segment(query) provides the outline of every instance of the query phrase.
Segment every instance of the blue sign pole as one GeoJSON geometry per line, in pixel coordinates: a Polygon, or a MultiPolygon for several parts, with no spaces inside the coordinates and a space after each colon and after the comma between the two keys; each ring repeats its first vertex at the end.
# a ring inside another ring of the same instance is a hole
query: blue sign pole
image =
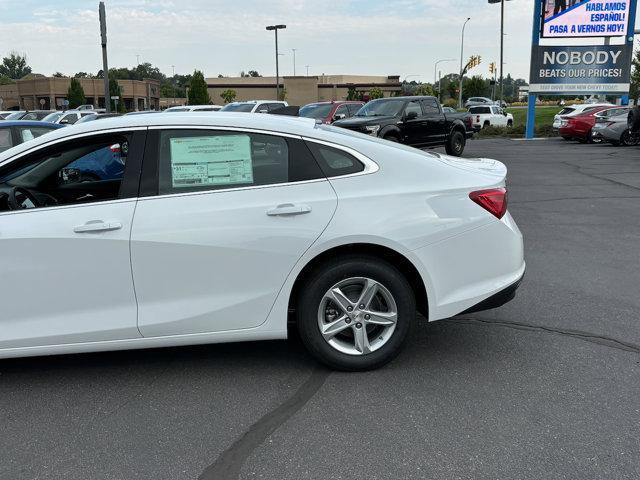
{"type": "MultiPolygon", "coordinates": [[[[629,16],[628,29],[626,38],[626,42],[630,45],[632,53],[633,51],[634,42],[635,22],[637,7],[637,0],[631,0],[629,7],[629,16]]],[[[629,105],[629,94],[621,96],[621,105],[629,105]]]]}
{"type": "MultiPolygon", "coordinates": [[[[529,93],[528,98],[528,105],[526,129],[526,139],[533,139],[535,136],[535,107],[537,95],[533,93],[529,93]]],[[[534,0],[533,24],[532,29],[532,55],[533,53],[533,48],[539,45],[540,27],[540,22],[542,11],[542,0],[534,0]]]]}

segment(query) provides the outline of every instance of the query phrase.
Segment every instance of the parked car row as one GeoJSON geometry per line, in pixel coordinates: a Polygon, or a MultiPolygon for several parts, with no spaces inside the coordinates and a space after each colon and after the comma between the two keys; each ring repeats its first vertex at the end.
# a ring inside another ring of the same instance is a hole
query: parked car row
{"type": "Polygon", "coordinates": [[[611,104],[585,104],[566,107],[555,117],[553,126],[558,129],[560,136],[566,140],[575,140],[588,143],[595,143],[606,142],[615,145],[625,146],[638,144],[638,136],[631,133],[629,121],[630,107],[626,106],[615,106],[611,104]]]}

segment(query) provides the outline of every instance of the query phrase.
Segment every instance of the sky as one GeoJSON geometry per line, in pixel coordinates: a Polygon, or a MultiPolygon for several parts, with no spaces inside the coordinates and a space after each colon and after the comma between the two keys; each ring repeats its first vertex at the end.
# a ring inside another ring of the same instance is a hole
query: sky
{"type": "MultiPolygon", "coordinates": [[[[293,49],[296,49],[296,74],[304,75],[309,64],[309,75],[330,74],[398,75],[403,79],[433,82],[435,62],[440,59],[456,59],[439,64],[443,75],[459,71],[461,28],[467,16],[472,17],[466,28],[464,57],[480,55],[483,62],[469,73],[489,77],[489,63],[499,60],[500,6],[482,0],[106,0],[109,67],[133,67],[138,62],[150,62],[166,74],[176,73],[185,74],[199,68],[208,77],[238,75],[240,71],[256,70],[263,75],[275,75],[274,34],[265,30],[265,26],[276,23],[288,25],[279,34],[280,72],[284,75],[293,75],[293,49]]],[[[43,74],[87,72],[94,73],[102,68],[98,16],[98,0],[0,0],[0,57],[14,51],[25,53],[34,72],[43,74]]],[[[512,0],[506,3],[505,28],[505,72],[515,77],[528,79],[531,38],[533,0],[512,0]]]]}

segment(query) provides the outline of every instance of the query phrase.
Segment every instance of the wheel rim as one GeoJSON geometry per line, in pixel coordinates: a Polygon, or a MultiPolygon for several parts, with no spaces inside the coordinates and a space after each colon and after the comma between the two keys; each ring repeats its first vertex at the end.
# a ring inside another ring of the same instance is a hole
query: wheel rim
{"type": "Polygon", "coordinates": [[[397,305],[392,295],[386,287],[379,282],[365,277],[353,277],[338,282],[325,292],[319,306],[317,319],[320,332],[323,338],[331,347],[340,352],[351,355],[366,355],[379,349],[387,343],[395,330],[398,316],[397,305]]]}
{"type": "Polygon", "coordinates": [[[456,153],[460,153],[462,149],[463,145],[463,141],[462,140],[461,135],[456,135],[454,139],[454,150],[456,153]]]}

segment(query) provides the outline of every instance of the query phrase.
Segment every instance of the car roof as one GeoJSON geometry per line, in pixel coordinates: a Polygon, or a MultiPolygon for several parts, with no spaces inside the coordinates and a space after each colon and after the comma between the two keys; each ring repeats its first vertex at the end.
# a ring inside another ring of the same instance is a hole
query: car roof
{"type": "MultiPolygon", "coordinates": [[[[65,127],[0,153],[0,163],[9,158],[19,153],[49,142],[79,134],[99,133],[130,128],[160,127],[165,126],[221,127],[269,131],[301,136],[308,135],[314,136],[315,120],[308,118],[265,114],[257,115],[248,115],[236,112],[219,112],[215,115],[205,112],[182,112],[172,115],[167,115],[163,113],[156,113],[145,115],[126,115],[105,119],[98,122],[88,122],[65,127]]],[[[45,122],[18,122],[20,124],[33,123],[39,125],[51,125],[45,122]]],[[[4,120],[1,124],[8,123],[4,120]]]]}
{"type": "Polygon", "coordinates": [[[26,120],[5,120],[0,122],[0,128],[17,127],[15,126],[28,127],[42,127],[46,128],[55,129],[64,128],[64,125],[55,124],[48,122],[26,120]]]}

